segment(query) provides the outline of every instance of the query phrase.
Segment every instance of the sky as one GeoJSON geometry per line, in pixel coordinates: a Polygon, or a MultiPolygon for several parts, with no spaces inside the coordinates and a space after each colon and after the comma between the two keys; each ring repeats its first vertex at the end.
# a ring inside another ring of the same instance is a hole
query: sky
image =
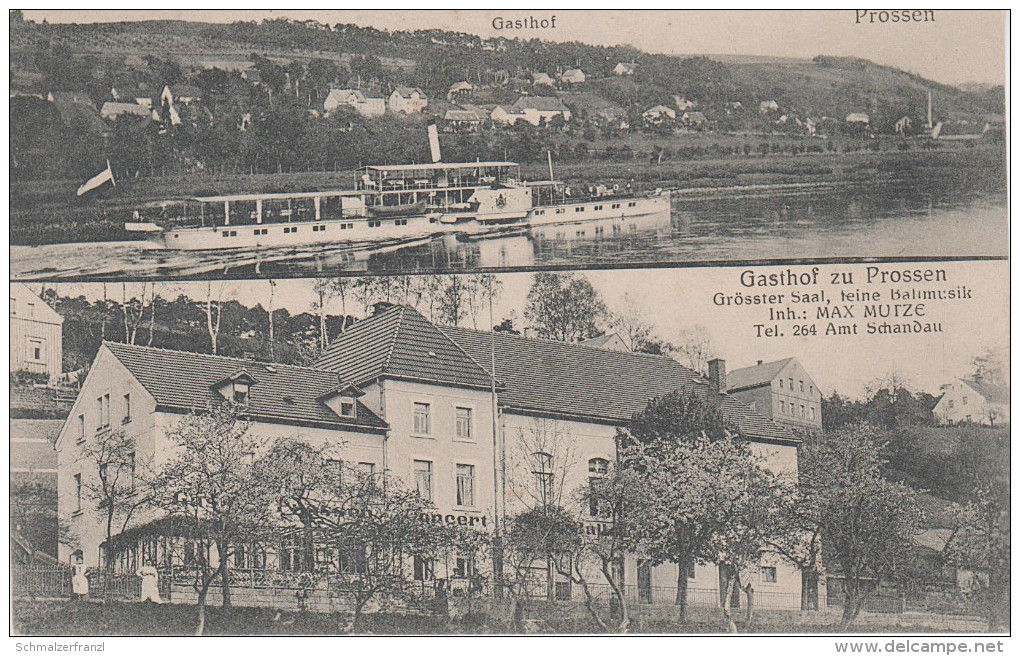
{"type": "Polygon", "coordinates": [[[857,10],[799,11],[730,10],[724,11],[673,11],[651,10],[625,11],[559,10],[553,11],[503,10],[366,10],[350,11],[320,10],[24,10],[27,20],[58,22],[116,22],[158,18],[221,23],[279,17],[301,20],[313,19],[328,24],[349,23],[389,30],[444,29],[491,37],[498,36],[581,42],[600,45],[632,45],[646,52],[681,55],[702,54],[776,56],[810,59],[817,55],[856,56],[909,71],[948,85],[972,82],[1002,85],[1006,77],[1006,33],[1009,17],[1001,11],[964,11],[934,10],[934,21],[915,23],[873,23],[866,17],[859,23],[857,10]],[[556,27],[544,29],[496,30],[493,19],[520,20],[533,16],[538,20],[556,18],[556,27]]]}
{"type": "MultiPolygon", "coordinates": [[[[717,357],[725,359],[729,369],[754,365],[757,360],[771,361],[794,356],[801,361],[825,395],[835,391],[856,398],[863,396],[868,386],[893,374],[910,383],[913,389],[937,393],[940,385],[954,378],[970,375],[972,359],[990,348],[1008,347],[1009,329],[1008,262],[970,262],[882,265],[888,269],[945,268],[948,283],[940,287],[952,290],[963,284],[971,289],[973,298],[956,302],[928,303],[926,321],[943,324],[941,334],[894,336],[794,337],[787,328],[784,337],[756,337],[755,323],[768,323],[766,308],[719,306],[713,302],[716,293],[788,293],[792,288],[748,289],[740,285],[740,276],[748,267],[582,271],[614,313],[623,311],[629,303],[652,325],[654,335],[673,343],[682,342],[689,331],[702,330],[709,336],[717,357]]],[[[503,292],[493,310],[496,321],[515,315],[515,327],[523,327],[523,311],[534,274],[524,272],[497,274],[503,282],[503,292]]],[[[312,280],[278,280],[274,301],[275,307],[285,307],[293,314],[313,310],[312,280]]],[[[249,306],[268,305],[269,283],[263,280],[215,283],[214,293],[249,306]]],[[[866,265],[828,265],[820,267],[819,280],[825,283],[811,289],[826,289],[832,305],[841,305],[838,288],[827,284],[832,273],[852,273],[855,284],[844,287],[851,290],[881,291],[889,285],[865,285],[866,265]]],[[[197,299],[205,299],[207,282],[188,283],[159,283],[159,294],[173,299],[180,292],[197,299]]],[[[62,295],[84,295],[93,300],[103,296],[100,283],[60,283],[56,290],[62,295]]],[[[810,272],[810,266],[749,268],[760,273],[777,273],[790,268],[797,272],[810,272]]],[[[120,285],[112,283],[107,286],[111,298],[120,298],[120,285]]],[[[139,293],[139,283],[128,283],[128,296],[139,293]]],[[[861,321],[861,303],[856,303],[855,320],[861,321]]],[[[338,300],[328,310],[339,315],[338,300]]],[[[936,288],[920,284],[895,287],[936,288]]],[[[801,306],[813,315],[815,306],[801,306]]],[[[826,321],[814,321],[822,330],[826,321]]]]}

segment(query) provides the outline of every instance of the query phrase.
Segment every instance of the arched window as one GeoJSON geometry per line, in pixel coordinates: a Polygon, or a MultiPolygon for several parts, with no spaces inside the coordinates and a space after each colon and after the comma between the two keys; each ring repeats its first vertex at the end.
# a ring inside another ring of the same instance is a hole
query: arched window
{"type": "Polygon", "coordinates": [[[550,505],[554,500],[553,496],[554,488],[554,480],[553,465],[554,457],[550,454],[543,452],[537,452],[532,454],[532,471],[535,484],[536,497],[542,506],[550,505]]]}
{"type": "MultiPolygon", "coordinates": [[[[591,458],[588,463],[589,471],[589,487],[590,491],[594,491],[597,481],[603,478],[608,474],[609,468],[609,460],[602,458],[591,458]]],[[[591,517],[595,517],[599,515],[599,505],[597,495],[589,494],[589,509],[591,517]]]]}

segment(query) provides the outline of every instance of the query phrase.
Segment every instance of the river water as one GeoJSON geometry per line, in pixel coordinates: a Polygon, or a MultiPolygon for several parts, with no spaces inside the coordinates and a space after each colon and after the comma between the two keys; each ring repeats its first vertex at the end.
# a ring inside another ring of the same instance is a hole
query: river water
{"type": "Polygon", "coordinates": [[[670,216],[527,228],[504,229],[483,235],[449,234],[409,242],[253,252],[237,251],[170,252],[145,250],[145,242],[113,242],[11,247],[11,277],[21,279],[136,279],[152,277],[284,277],[344,273],[376,273],[456,271],[484,268],[606,267],[672,265],[699,265],[772,260],[782,262],[799,259],[1007,256],[1008,252],[1008,214],[1005,194],[998,189],[933,189],[887,185],[882,187],[794,191],[698,200],[675,198],[670,216]]]}

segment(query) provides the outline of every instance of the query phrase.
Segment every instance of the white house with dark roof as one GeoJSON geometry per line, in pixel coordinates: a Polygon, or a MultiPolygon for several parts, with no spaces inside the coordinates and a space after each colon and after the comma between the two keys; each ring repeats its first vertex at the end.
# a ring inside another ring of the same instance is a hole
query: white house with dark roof
{"type": "Polygon", "coordinates": [[[570,121],[572,115],[570,109],[556,96],[520,96],[510,109],[514,112],[523,113],[525,121],[535,126],[551,121],[555,117],[560,116],[565,121],[570,121]]]}
{"type": "MultiPolygon", "coordinates": [[[[311,369],[108,343],[100,351],[58,441],[62,511],[77,511],[79,476],[86,476],[74,455],[77,442],[117,424],[138,435],[140,454],[155,455],[165,450],[165,430],[185,412],[241,394],[260,435],[298,435],[307,440],[341,440],[357,461],[376,464],[381,472],[407,483],[432,502],[445,521],[489,531],[495,522],[526,509],[547,491],[548,473],[559,472],[567,492],[559,502],[569,505],[574,491],[605,472],[616,456],[616,434],[653,398],[677,391],[693,394],[718,407],[723,416],[776,471],[797,475],[797,436],[721,388],[718,376],[708,380],[669,358],[606,348],[434,325],[413,308],[380,303],[371,317],[361,320],[336,339],[311,369]],[[329,403],[329,394],[346,390],[357,414],[348,418],[341,406],[329,403]]],[[[778,592],[792,610],[800,607],[801,576],[794,566],[773,554],[764,554],[761,569],[744,574],[758,592],[778,592]]],[[[677,567],[626,557],[622,577],[640,596],[654,587],[676,586],[677,567]]],[[[96,563],[101,540],[91,513],[83,508],[73,519],[88,536],[85,562],[96,563]]],[[[716,567],[698,564],[690,582],[691,589],[713,595],[719,589],[716,567]]],[[[557,598],[579,598],[571,582],[536,571],[536,590],[554,590],[557,598]]],[[[421,579],[449,577],[456,583],[459,569],[433,563],[408,569],[421,579]]],[[[600,531],[599,518],[593,514],[587,530],[600,531]]]]}
{"type": "Polygon", "coordinates": [[[583,84],[586,80],[586,74],[580,69],[574,68],[572,69],[568,69],[559,75],[559,78],[562,83],[570,85],[577,84],[583,84]]]}
{"type": "Polygon", "coordinates": [[[32,373],[46,374],[52,379],[58,377],[62,372],[62,327],[64,319],[24,283],[12,283],[9,288],[10,372],[25,371],[32,373]]]}
{"type": "Polygon", "coordinates": [[[421,89],[414,87],[399,86],[389,95],[389,108],[392,113],[403,113],[408,114],[421,113],[428,104],[428,99],[425,93],[421,89]]]}
{"type": "Polygon", "coordinates": [[[758,361],[756,365],[725,372],[725,362],[722,371],[729,395],[749,404],[753,410],[776,421],[795,428],[820,429],[822,425],[821,392],[805,369],[795,357],[769,362],[758,361]]]}
{"type": "Polygon", "coordinates": [[[936,419],[943,425],[950,425],[968,423],[996,426],[1010,424],[1010,408],[1009,387],[975,378],[965,379],[960,378],[942,385],[940,389],[941,395],[933,410],[936,419]]]}

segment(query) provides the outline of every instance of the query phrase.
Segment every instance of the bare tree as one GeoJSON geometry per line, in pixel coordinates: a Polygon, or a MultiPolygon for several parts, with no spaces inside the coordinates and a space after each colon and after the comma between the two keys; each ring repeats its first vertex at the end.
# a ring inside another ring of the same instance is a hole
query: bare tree
{"type": "Polygon", "coordinates": [[[716,350],[705,326],[696,325],[688,329],[681,331],[674,353],[676,358],[683,364],[703,375],[707,374],[707,362],[716,356],[716,350]]]}
{"type": "Polygon", "coordinates": [[[645,314],[630,294],[624,293],[622,308],[617,312],[613,313],[610,322],[611,327],[624,341],[630,351],[640,351],[645,346],[652,334],[652,326],[646,319],[645,314]]]}
{"type": "Polygon", "coordinates": [[[210,338],[212,354],[218,354],[218,337],[220,329],[222,314],[221,300],[222,290],[222,286],[218,285],[218,292],[215,301],[213,297],[213,284],[211,280],[207,284],[205,306],[205,311],[207,323],[207,330],[210,338]]]}

